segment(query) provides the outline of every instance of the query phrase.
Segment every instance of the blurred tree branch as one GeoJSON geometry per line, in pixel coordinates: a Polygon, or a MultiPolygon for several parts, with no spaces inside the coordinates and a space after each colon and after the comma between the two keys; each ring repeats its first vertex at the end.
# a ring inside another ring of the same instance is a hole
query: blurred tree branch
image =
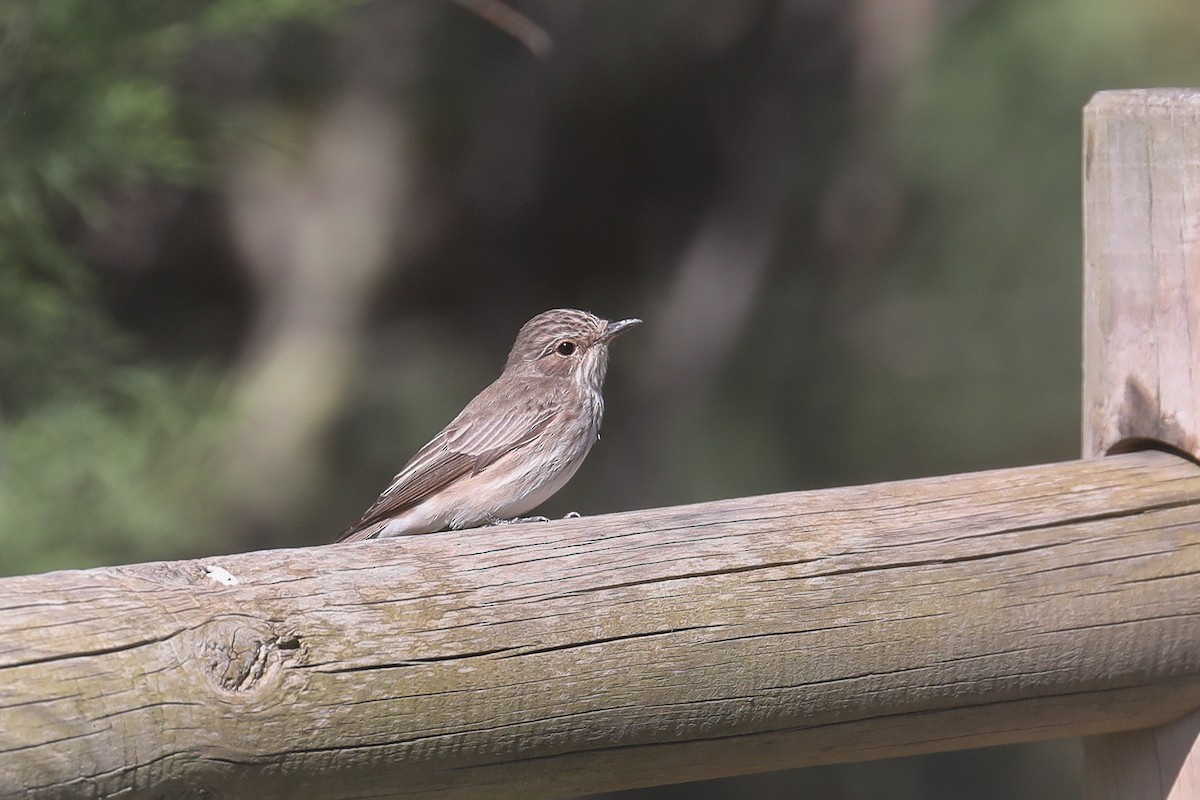
{"type": "Polygon", "coordinates": [[[453,0],[458,4],[504,31],[522,43],[531,53],[540,58],[547,58],[553,52],[553,42],[549,34],[527,17],[499,0],[453,0]]]}

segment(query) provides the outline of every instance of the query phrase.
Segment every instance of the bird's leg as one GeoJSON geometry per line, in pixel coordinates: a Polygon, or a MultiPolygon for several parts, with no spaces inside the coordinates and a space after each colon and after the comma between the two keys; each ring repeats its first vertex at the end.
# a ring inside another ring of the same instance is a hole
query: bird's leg
{"type": "Polygon", "coordinates": [[[564,515],[562,519],[566,520],[567,519],[576,519],[581,517],[580,513],[575,511],[571,511],[564,515]]]}

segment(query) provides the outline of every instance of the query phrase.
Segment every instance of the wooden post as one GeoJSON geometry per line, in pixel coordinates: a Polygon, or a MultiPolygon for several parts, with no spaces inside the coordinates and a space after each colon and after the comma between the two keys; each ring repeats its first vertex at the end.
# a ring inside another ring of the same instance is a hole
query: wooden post
{"type": "MultiPolygon", "coordinates": [[[[1084,121],[1084,224],[1085,228],[1083,454],[1085,458],[1156,446],[1200,459],[1200,91],[1165,89],[1098,93],[1086,107],[1084,121]]],[[[1085,740],[1086,794],[1088,800],[1192,800],[1200,796],[1200,711],[1194,711],[1176,723],[1147,730],[1091,737],[1085,740]]],[[[1200,631],[1193,631],[1193,646],[1200,649],[1200,631]]]]}

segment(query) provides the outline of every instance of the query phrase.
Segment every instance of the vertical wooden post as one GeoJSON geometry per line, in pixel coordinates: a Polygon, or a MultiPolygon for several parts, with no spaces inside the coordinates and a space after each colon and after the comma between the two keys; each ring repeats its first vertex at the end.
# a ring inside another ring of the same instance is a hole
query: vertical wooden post
{"type": "MultiPolygon", "coordinates": [[[[1084,259],[1083,456],[1092,457],[1148,446],[1164,446],[1200,460],[1200,90],[1162,89],[1098,93],[1086,107],[1084,118],[1084,259]]],[[[1155,729],[1091,737],[1085,740],[1086,800],[1195,800],[1200,797],[1200,711],[1180,707],[1181,721],[1155,729]]]]}

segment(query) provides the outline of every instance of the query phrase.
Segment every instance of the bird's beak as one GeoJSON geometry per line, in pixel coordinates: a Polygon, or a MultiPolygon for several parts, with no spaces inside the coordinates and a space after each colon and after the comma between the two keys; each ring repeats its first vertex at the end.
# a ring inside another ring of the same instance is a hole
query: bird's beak
{"type": "Polygon", "coordinates": [[[600,338],[601,341],[608,342],[625,331],[634,326],[641,324],[642,320],[635,318],[620,320],[622,321],[609,322],[600,338]]]}

